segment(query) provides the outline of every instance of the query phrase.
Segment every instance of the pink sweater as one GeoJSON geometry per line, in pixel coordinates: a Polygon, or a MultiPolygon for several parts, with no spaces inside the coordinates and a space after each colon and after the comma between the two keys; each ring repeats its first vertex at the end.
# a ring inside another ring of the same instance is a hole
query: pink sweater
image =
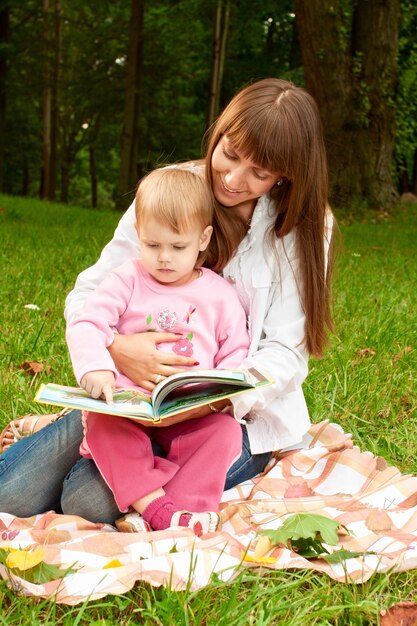
{"type": "Polygon", "coordinates": [[[127,335],[150,330],[181,333],[178,342],[159,344],[160,349],[194,357],[199,362],[198,369],[239,367],[248,353],[249,341],[245,313],[234,288],[225,280],[210,270],[203,268],[201,277],[185,285],[175,287],[158,283],[147,272],[137,258],[126,262],[110,273],[90,296],[78,317],[68,324],[66,336],[76,378],[79,383],[87,372],[98,370],[109,370],[115,372],[117,388],[137,387],[128,377],[118,372],[107,348],[113,341],[115,332],[127,335]]]}

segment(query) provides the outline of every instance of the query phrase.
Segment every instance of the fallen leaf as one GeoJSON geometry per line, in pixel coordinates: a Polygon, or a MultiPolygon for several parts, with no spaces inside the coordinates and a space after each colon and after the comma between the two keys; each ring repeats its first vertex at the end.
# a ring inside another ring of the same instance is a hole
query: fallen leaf
{"type": "Polygon", "coordinates": [[[333,564],[345,562],[347,560],[352,558],[363,557],[367,554],[376,554],[372,552],[366,552],[350,551],[345,549],[341,549],[327,555],[323,555],[320,557],[328,563],[333,564]]]}
{"type": "Polygon", "coordinates": [[[44,556],[44,550],[39,546],[32,550],[25,550],[21,549],[11,550],[7,557],[5,562],[7,567],[11,569],[19,569],[20,571],[24,571],[32,568],[37,565],[43,560],[44,556]]]}
{"type": "Polygon", "coordinates": [[[316,558],[323,554],[329,554],[328,549],[322,544],[335,545],[338,543],[338,530],[340,526],[339,522],[323,515],[310,513],[297,513],[289,516],[281,526],[276,530],[260,530],[258,534],[267,536],[274,545],[281,544],[307,558],[312,557],[316,558]]]}
{"type": "Polygon", "coordinates": [[[393,605],[387,610],[382,610],[380,613],[380,626],[417,626],[417,604],[413,602],[400,602],[397,604],[393,605]]]}
{"type": "Polygon", "coordinates": [[[365,357],[369,356],[372,357],[377,353],[371,348],[367,347],[367,348],[360,349],[355,353],[360,357],[365,357]]]}
{"type": "Polygon", "coordinates": [[[260,556],[251,555],[247,553],[242,553],[242,558],[245,562],[249,562],[261,564],[272,564],[276,562],[278,560],[274,557],[260,556]]]}
{"type": "Polygon", "coordinates": [[[273,547],[273,545],[270,539],[266,536],[260,536],[257,541],[257,542],[255,546],[254,553],[255,557],[262,557],[266,555],[273,547]]]}
{"type": "Polygon", "coordinates": [[[18,368],[24,371],[28,374],[28,375],[33,376],[43,371],[45,367],[41,364],[36,362],[24,361],[18,368]]]}
{"type": "Polygon", "coordinates": [[[122,563],[117,559],[114,559],[112,560],[104,566],[103,567],[102,569],[110,569],[120,567],[122,567],[122,563]]]}
{"type": "Polygon", "coordinates": [[[410,346],[406,346],[405,348],[401,350],[395,355],[394,360],[395,361],[397,361],[401,359],[405,355],[411,352],[412,351],[412,347],[410,346]]]}
{"type": "Polygon", "coordinates": [[[411,407],[413,403],[412,399],[410,395],[403,395],[402,397],[401,395],[400,401],[401,405],[407,408],[411,407]]]}
{"type": "Polygon", "coordinates": [[[386,420],[389,416],[391,411],[391,405],[389,404],[379,411],[377,415],[382,418],[386,420]]]}

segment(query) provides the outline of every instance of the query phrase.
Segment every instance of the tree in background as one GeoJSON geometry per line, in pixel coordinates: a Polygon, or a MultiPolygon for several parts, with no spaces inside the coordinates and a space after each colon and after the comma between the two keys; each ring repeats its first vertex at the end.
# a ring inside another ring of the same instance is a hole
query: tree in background
{"type": "Polygon", "coordinates": [[[123,60],[127,48],[128,24],[129,14],[127,9],[109,1],[92,6],[80,0],[61,0],[63,11],[61,77],[59,91],[60,199],[64,202],[77,201],[85,204],[87,197],[93,206],[99,193],[106,193],[112,205],[117,178],[118,166],[112,157],[113,151],[120,152],[120,131],[123,118],[123,60]],[[106,190],[97,183],[97,178],[106,183],[106,190]],[[89,180],[90,185],[84,185],[89,180]]]}
{"type": "Polygon", "coordinates": [[[228,35],[230,8],[230,0],[217,0],[215,6],[213,22],[211,73],[208,102],[207,127],[210,127],[218,116],[226,53],[226,46],[228,35]]]}
{"type": "Polygon", "coordinates": [[[295,0],[294,4],[307,87],[317,100],[323,121],[329,159],[332,200],[339,204],[346,204],[355,199],[361,199],[370,205],[388,207],[394,203],[396,194],[392,177],[392,161],[395,139],[395,101],[397,81],[397,61],[400,15],[400,0],[360,0],[353,2],[338,0],[328,3],[321,0],[295,0]]]}
{"type": "Polygon", "coordinates": [[[247,0],[163,0],[120,2],[109,0],[0,0],[0,137],[4,155],[3,192],[18,194],[42,195],[89,206],[126,208],[131,202],[138,179],[150,169],[168,162],[199,158],[209,108],[211,121],[242,85],[269,76],[278,76],[306,86],[317,98],[324,122],[332,181],[332,202],[350,204],[355,197],[378,206],[388,206],[395,196],[392,172],[400,179],[401,190],[413,189],[413,166],[417,146],[416,127],[416,51],[415,34],[417,9],[412,0],[337,0],[329,4],[318,0],[263,0],[262,4],[247,0]],[[395,95],[398,11],[400,1],[402,6],[398,91],[395,95]],[[129,30],[132,8],[139,13],[129,30]],[[391,158],[395,142],[395,161],[391,158]]]}
{"type": "Polygon", "coordinates": [[[6,4],[1,4],[0,7],[0,191],[3,187],[4,150],[6,135],[6,95],[7,73],[7,50],[9,39],[9,6],[6,4]]]}
{"type": "Polygon", "coordinates": [[[417,196],[417,35],[417,4],[412,0],[402,0],[402,14],[399,51],[399,75],[398,94],[396,104],[397,129],[395,154],[397,171],[399,183],[399,189],[401,193],[410,192],[417,196]]]}
{"type": "Polygon", "coordinates": [[[129,30],[129,45],[126,63],[126,80],[124,116],[121,143],[120,167],[116,203],[117,208],[124,209],[123,198],[135,185],[140,177],[139,157],[140,145],[140,126],[142,95],[143,58],[143,42],[144,0],[132,0],[129,30]]]}
{"type": "Polygon", "coordinates": [[[2,191],[22,195],[39,193],[41,165],[41,144],[40,85],[42,84],[40,66],[42,36],[41,31],[40,7],[38,0],[31,0],[22,5],[16,0],[2,4],[8,8],[9,29],[7,46],[1,49],[5,56],[4,61],[7,67],[7,73],[5,77],[6,93],[6,105],[1,114],[4,115],[5,135],[1,148],[4,152],[2,191]]]}
{"type": "MultiPolygon", "coordinates": [[[[170,0],[154,0],[145,4],[143,31],[143,62],[141,82],[141,110],[138,129],[140,144],[136,165],[137,178],[133,179],[123,194],[118,196],[118,206],[122,209],[127,207],[132,200],[138,179],[153,168],[169,162],[201,158],[201,139],[204,131],[210,68],[210,42],[212,22],[212,3],[199,0],[182,0],[173,4],[170,0]]],[[[126,57],[123,67],[126,77],[128,61],[126,57]]]]}
{"type": "Polygon", "coordinates": [[[56,188],[56,164],[58,152],[58,89],[61,58],[61,6],[59,0],[53,0],[52,4],[47,0],[43,0],[42,14],[43,28],[42,38],[43,42],[42,59],[42,169],[40,195],[42,199],[54,200],[56,188]]]}

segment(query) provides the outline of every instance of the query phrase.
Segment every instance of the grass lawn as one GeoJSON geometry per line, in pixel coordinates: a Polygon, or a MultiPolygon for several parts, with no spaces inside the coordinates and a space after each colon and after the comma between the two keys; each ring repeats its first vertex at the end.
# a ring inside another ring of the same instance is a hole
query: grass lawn
{"type": "MultiPolygon", "coordinates": [[[[327,418],[341,424],[346,432],[351,432],[357,445],[385,458],[404,472],[415,473],[417,469],[417,321],[417,205],[406,205],[389,215],[365,213],[356,221],[340,218],[341,239],[334,288],[336,332],[325,358],[311,362],[311,372],[304,387],[313,422],[327,418]]],[[[74,384],[64,339],[63,305],[66,293],[70,290],[77,274],[96,259],[103,245],[110,238],[120,215],[0,195],[0,426],[27,412],[47,412],[33,401],[34,391],[43,380],[74,384]],[[23,364],[31,361],[43,364],[44,370],[33,378],[24,371],[23,364]],[[27,308],[28,303],[40,308],[27,308]]],[[[417,600],[417,571],[375,576],[363,585],[342,585],[316,573],[281,571],[261,576],[255,572],[247,572],[231,585],[216,582],[199,592],[177,592],[140,583],[125,596],[110,597],[73,608],[18,597],[0,581],[0,624],[27,625],[73,624],[108,625],[117,624],[202,625],[322,625],[379,624],[379,611],[401,600],[417,600]]]]}

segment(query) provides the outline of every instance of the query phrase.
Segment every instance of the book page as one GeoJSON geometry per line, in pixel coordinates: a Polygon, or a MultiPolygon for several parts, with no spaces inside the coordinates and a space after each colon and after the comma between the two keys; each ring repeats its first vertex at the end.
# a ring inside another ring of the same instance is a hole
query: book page
{"type": "Polygon", "coordinates": [[[217,400],[232,396],[243,391],[242,386],[238,385],[226,384],[211,381],[209,382],[201,382],[188,384],[177,387],[171,391],[163,398],[157,398],[156,403],[154,407],[155,413],[158,417],[161,417],[199,406],[206,405],[217,400]]]}
{"type": "Polygon", "coordinates": [[[42,385],[34,399],[44,404],[51,404],[76,409],[85,410],[128,417],[141,416],[153,420],[154,412],[149,397],[137,390],[115,390],[113,394],[114,404],[108,404],[103,400],[93,398],[84,390],[80,388],[51,384],[42,385]]]}

